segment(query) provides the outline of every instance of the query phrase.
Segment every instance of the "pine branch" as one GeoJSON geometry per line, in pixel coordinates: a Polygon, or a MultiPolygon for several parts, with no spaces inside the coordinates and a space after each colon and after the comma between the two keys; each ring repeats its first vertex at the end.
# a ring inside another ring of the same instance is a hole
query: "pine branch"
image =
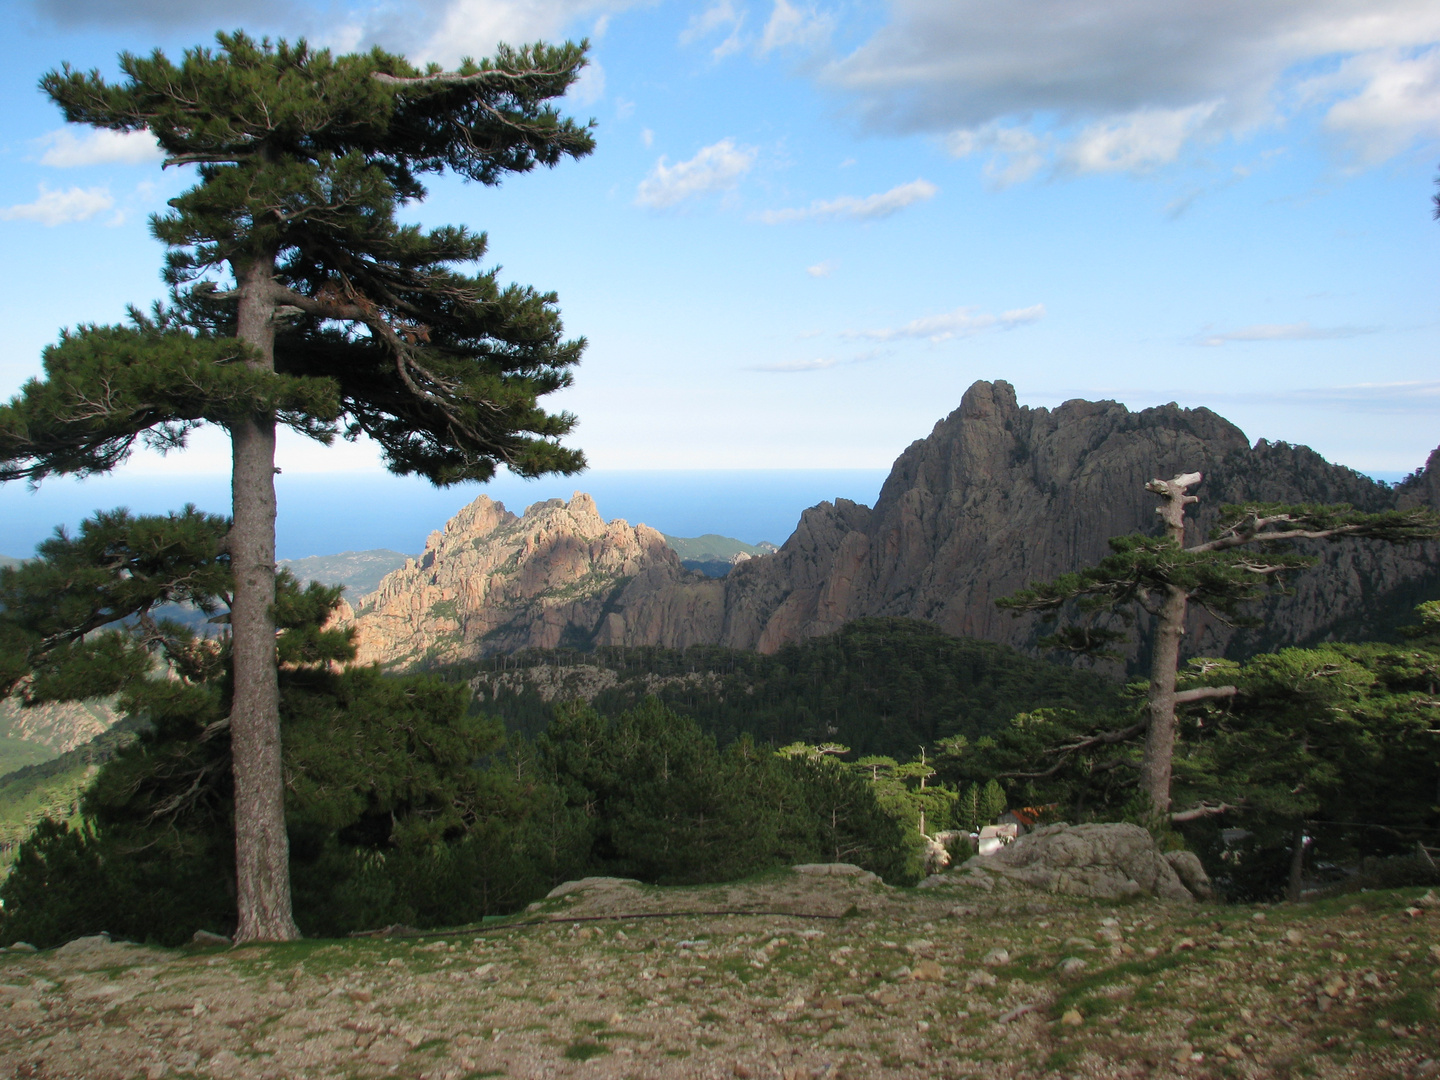
{"type": "Polygon", "coordinates": [[[1125,742],[1145,732],[1147,724],[1143,721],[1130,727],[1116,731],[1102,732],[1045,751],[1045,756],[1058,755],[1057,761],[1047,770],[1035,772],[1004,772],[997,774],[1000,778],[1021,779],[1041,779],[1051,777],[1067,764],[1069,760],[1074,754],[1093,747],[1114,745],[1125,742]]]}

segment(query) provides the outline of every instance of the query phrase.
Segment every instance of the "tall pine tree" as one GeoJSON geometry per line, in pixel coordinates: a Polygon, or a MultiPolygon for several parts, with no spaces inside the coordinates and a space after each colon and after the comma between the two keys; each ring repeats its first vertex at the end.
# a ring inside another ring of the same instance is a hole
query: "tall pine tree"
{"type": "Polygon", "coordinates": [[[65,334],[44,355],[44,374],[0,410],[0,480],[105,472],[123,461],[139,438],[163,449],[183,446],[188,432],[205,422],[223,425],[232,440],[233,522],[225,541],[235,581],[231,611],[235,688],[231,713],[240,941],[293,939],[280,757],[274,613],[275,436],[278,423],[318,440],[366,435],[379,444],[389,469],[444,484],[490,479],[499,465],[525,476],[581,470],[584,456],[560,444],[575,418],[541,409],[536,399],[568,384],[584,340],[565,340],[554,296],[468,269],[485,255],[486,238],[459,226],[426,230],[396,223],[397,206],[426,196],[421,176],[448,171],[484,184],[592,151],[590,128],[562,116],[551,102],[576,81],[586,46],[499,48],[495,58],[447,72],[380,51],[340,56],[298,44],[257,42],[240,32],[217,35],[218,49],[191,49],[177,65],[161,53],[120,56],[123,82],[65,68],[40,83],[69,121],[116,131],[151,131],[173,166],[198,166],[198,182],[151,222],[166,245],[171,307],[121,326],[86,326],[65,334]]]}
{"type": "MultiPolygon", "coordinates": [[[[1346,506],[1257,503],[1223,507],[1220,522],[1206,542],[1186,546],[1186,509],[1199,500],[1188,491],[1203,480],[1199,472],[1149,482],[1146,489],[1162,499],[1157,511],[1165,525],[1162,536],[1133,535],[1111,539],[1112,554],[1093,567],[1043,583],[997,601],[998,606],[1016,613],[1036,611],[1054,615],[1075,600],[1086,617],[1080,625],[1065,627],[1046,643],[1080,652],[1098,653],[1126,635],[1121,630],[1093,624],[1094,617],[1117,613],[1129,622],[1137,609],[1155,619],[1144,723],[1145,743],[1139,778],[1140,792],[1156,815],[1180,819],[1209,811],[1204,805],[1171,814],[1171,780],[1177,706],[1190,702],[1235,696],[1235,686],[1202,686],[1177,691],[1178,672],[1187,611],[1192,601],[1227,621],[1253,625],[1242,607],[1289,574],[1313,564],[1315,560],[1291,549],[1292,542],[1368,538],[1397,544],[1440,536],[1440,521],[1433,510],[1421,508],[1367,514],[1346,506]]],[[[1108,732],[1090,736],[1066,747],[1067,754],[1114,742],[1133,732],[1108,732]]]]}

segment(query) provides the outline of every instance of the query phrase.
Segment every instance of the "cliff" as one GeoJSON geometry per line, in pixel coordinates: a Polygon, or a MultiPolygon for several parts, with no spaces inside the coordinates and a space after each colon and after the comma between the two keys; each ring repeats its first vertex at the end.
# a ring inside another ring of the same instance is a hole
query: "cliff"
{"type": "MultiPolygon", "coordinates": [[[[1015,619],[995,608],[994,601],[1029,584],[1093,563],[1108,552],[1108,537],[1156,528],[1155,500],[1143,487],[1152,478],[1202,470],[1194,537],[1205,534],[1224,503],[1245,501],[1346,502],[1368,510],[1418,503],[1440,507],[1440,450],[1426,468],[1395,490],[1327,461],[1305,447],[1248,441],[1243,432],[1212,411],[1170,405],[1133,412],[1117,402],[1070,401],[1054,409],[1020,407],[1009,383],[974,383],[956,410],[900,455],[873,509],[844,500],[810,508],[779,552],[739,563],[721,580],[686,572],[655,530],[602,521],[588,496],[539,504],[518,519],[483,496],[433,536],[421,561],[391,574],[361,607],[362,656],[394,663],[456,659],[535,645],[686,645],[708,643],[771,653],[785,643],[833,632],[856,617],[895,616],[925,619],[953,634],[1026,647],[1039,633],[1034,618],[1015,619]]],[[[1190,625],[1189,652],[1209,655],[1376,632],[1422,599],[1440,595],[1440,551],[1435,544],[1396,549],[1369,541],[1318,546],[1321,563],[1262,604],[1263,630],[1239,632],[1198,613],[1190,625]]]]}
{"type": "MultiPolygon", "coordinates": [[[[965,395],[960,407],[898,458],[873,510],[843,502],[811,508],[778,556],[737,567],[728,580],[725,643],[767,651],[800,637],[826,633],[860,616],[906,616],[934,622],[951,633],[1024,646],[1036,636],[1036,622],[999,612],[993,601],[1029,584],[1092,564],[1107,553],[1110,536],[1157,530],[1156,499],[1143,489],[1147,479],[1203,471],[1191,542],[1205,536],[1223,504],[1243,501],[1342,502],[1375,511],[1406,502],[1440,506],[1436,472],[1429,469],[1395,491],[1304,448],[1261,441],[1252,447],[1241,430],[1208,409],[1182,409],[1172,404],[1133,413],[1117,402],[1070,401],[1053,410],[1019,407],[1010,384],[977,382],[965,395]]],[[[1292,579],[1293,595],[1276,594],[1258,607],[1265,629],[1241,634],[1198,613],[1190,626],[1189,652],[1205,654],[1313,641],[1333,633],[1368,634],[1437,589],[1437,545],[1392,548],[1372,541],[1313,546],[1321,565],[1292,579]]]]}

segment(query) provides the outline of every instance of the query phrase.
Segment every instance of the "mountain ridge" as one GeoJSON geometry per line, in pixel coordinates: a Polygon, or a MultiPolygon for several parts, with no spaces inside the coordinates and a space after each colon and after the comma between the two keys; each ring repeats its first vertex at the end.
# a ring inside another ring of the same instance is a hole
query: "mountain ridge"
{"type": "MultiPolygon", "coordinates": [[[[383,616],[366,597],[354,618],[365,656],[401,666],[487,655],[526,646],[718,645],[771,652],[790,642],[833,632],[854,618],[918,617],[954,634],[1029,648],[1040,632],[1035,617],[1015,619],[995,609],[994,600],[1039,581],[1092,564],[1107,553],[1110,536],[1155,531],[1154,500],[1143,488],[1148,480],[1190,471],[1205,472],[1193,528],[1197,537],[1210,528],[1224,503],[1251,501],[1347,502],[1369,511],[1410,504],[1440,506],[1440,456],[1394,489],[1325,460],[1311,449],[1261,439],[1252,446],[1242,430],[1209,409],[1166,405],[1133,412],[1118,402],[1071,400],[1054,409],[1020,407],[1010,383],[978,381],[956,409],[898,456],[873,508],[842,499],[808,508],[779,552],[739,563],[721,580],[688,571],[655,530],[625,525],[608,535],[590,496],[540,504],[501,523],[483,496],[433,536],[422,561],[384,579],[383,616]],[[576,551],[591,563],[611,567],[604,575],[580,571],[576,551]],[[484,557],[452,557],[486,549],[484,557]]],[[[1242,633],[1199,612],[1190,620],[1189,652],[1209,655],[1317,640],[1341,627],[1369,634],[1394,613],[1440,591],[1437,544],[1398,551],[1370,541],[1318,547],[1319,567],[1296,577],[1291,595],[1268,597],[1258,608],[1266,629],[1242,633]]]]}

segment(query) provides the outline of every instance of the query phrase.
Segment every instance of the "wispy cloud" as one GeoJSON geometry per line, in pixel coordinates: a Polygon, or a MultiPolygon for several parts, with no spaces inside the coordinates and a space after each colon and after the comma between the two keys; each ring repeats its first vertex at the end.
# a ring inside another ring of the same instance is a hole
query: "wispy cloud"
{"type": "Polygon", "coordinates": [[[766,224],[782,224],[808,220],[844,219],[851,220],[876,220],[888,217],[916,203],[928,200],[938,193],[939,187],[922,178],[883,192],[863,197],[843,196],[830,200],[818,200],[803,208],[788,208],[761,212],[756,218],[766,224]]]}
{"type": "Polygon", "coordinates": [[[947,313],[919,318],[898,327],[843,332],[843,337],[882,341],[891,341],[907,339],[924,340],[937,343],[956,338],[968,337],[994,330],[1008,330],[1039,321],[1045,315],[1044,304],[1036,304],[1029,307],[1004,312],[998,315],[982,312],[976,307],[961,307],[947,313]]]}
{"type": "Polygon", "coordinates": [[[1046,164],[1051,141],[1048,137],[1037,135],[1026,128],[992,122],[973,129],[962,129],[950,133],[945,142],[952,156],[963,158],[978,154],[989,154],[989,159],[983,169],[986,178],[992,185],[1003,188],[1027,180],[1046,164]]]}
{"type": "Polygon", "coordinates": [[[737,51],[742,47],[741,34],[746,16],[744,9],[737,9],[731,0],[718,0],[703,11],[692,16],[679,38],[680,44],[689,45],[718,31],[728,30],[727,34],[712,50],[712,55],[716,60],[737,51]]]}
{"type": "Polygon", "coordinates": [[[1301,388],[1277,396],[1277,398],[1360,411],[1403,412],[1435,412],[1440,406],[1440,380],[1376,383],[1361,383],[1335,387],[1301,388]]]}
{"type": "Polygon", "coordinates": [[[846,357],[826,356],[802,360],[786,361],[753,366],[749,370],[770,373],[789,374],[822,371],[835,367],[867,363],[884,357],[887,353],[883,350],[874,349],[846,357]]]}
{"type": "Polygon", "coordinates": [[[1329,327],[1315,327],[1307,322],[1286,324],[1257,324],[1226,332],[1213,334],[1202,333],[1195,338],[1195,344],[1208,347],[1218,347],[1229,343],[1246,342],[1307,341],[1346,339],[1378,332],[1378,327],[1343,326],[1329,327]]]}
{"type": "Polygon", "coordinates": [[[124,132],[94,129],[78,134],[70,128],[62,128],[48,134],[35,141],[44,148],[39,160],[42,165],[63,168],[111,164],[139,165],[156,163],[163,159],[163,152],[148,131],[124,132]]]}
{"type": "MultiPolygon", "coordinates": [[[[52,190],[41,183],[39,197],[33,202],[0,208],[0,219],[32,221],[48,226],[54,226],[87,220],[114,208],[116,202],[105,187],[82,188],[72,187],[64,191],[52,190]]],[[[115,225],[121,224],[122,216],[118,213],[106,224],[115,225]]]]}
{"type": "Polygon", "coordinates": [[[763,372],[778,373],[798,373],[823,370],[836,366],[840,361],[835,357],[818,357],[812,359],[780,362],[753,366],[751,370],[763,372]]]}
{"type": "Polygon", "coordinates": [[[1229,388],[1210,384],[1202,388],[1098,386],[1094,385],[1062,387],[1026,394],[1027,400],[1058,403],[1076,398],[1094,399],[1111,398],[1131,403],[1132,408],[1145,407],[1142,403],[1172,401],[1188,406],[1224,407],[1232,404],[1319,408],[1361,413],[1434,416],[1440,412],[1440,379],[1387,382],[1372,382],[1333,386],[1289,387],[1274,389],[1229,388]]]}
{"type": "Polygon", "coordinates": [[[759,52],[764,53],[789,46],[812,47],[823,44],[829,39],[834,29],[833,20],[830,16],[820,13],[812,6],[799,7],[784,0],[775,0],[771,15],[764,30],[759,46],[759,52]]]}
{"type": "Polygon", "coordinates": [[[812,265],[806,268],[806,273],[813,278],[823,278],[831,276],[838,264],[833,260],[828,260],[812,265]]]}
{"type": "Polygon", "coordinates": [[[710,193],[733,189],[754,164],[757,154],[756,148],[739,146],[729,137],[700,150],[692,159],[671,165],[663,155],[648,177],[639,184],[635,204],[654,209],[669,208],[683,201],[710,193]]]}

